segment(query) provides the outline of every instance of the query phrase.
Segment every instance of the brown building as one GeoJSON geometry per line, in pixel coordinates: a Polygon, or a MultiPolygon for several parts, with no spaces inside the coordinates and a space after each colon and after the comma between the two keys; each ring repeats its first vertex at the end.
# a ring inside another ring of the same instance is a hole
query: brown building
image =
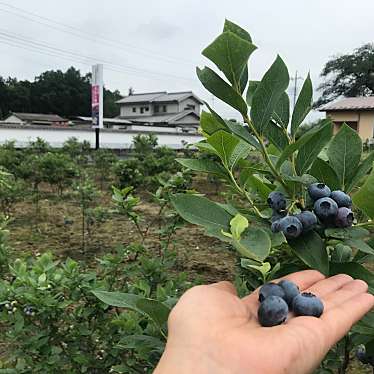
{"type": "Polygon", "coordinates": [[[334,131],[337,132],[344,122],[345,123],[357,131],[363,141],[374,138],[374,96],[369,97],[345,98],[336,102],[326,105],[318,110],[321,111],[326,112],[326,116],[330,117],[334,124],[334,131]]]}

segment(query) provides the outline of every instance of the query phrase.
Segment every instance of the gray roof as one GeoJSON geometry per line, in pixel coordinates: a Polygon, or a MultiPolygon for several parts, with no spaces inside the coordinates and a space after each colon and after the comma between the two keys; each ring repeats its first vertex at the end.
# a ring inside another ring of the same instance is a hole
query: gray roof
{"type": "Polygon", "coordinates": [[[365,97],[345,98],[340,100],[333,103],[328,104],[320,108],[319,111],[342,111],[351,110],[355,111],[366,110],[374,110],[374,96],[368,96],[370,97],[365,97]]]}
{"type": "MultiPolygon", "coordinates": [[[[103,118],[103,122],[105,123],[122,124],[131,124],[132,122],[128,120],[124,119],[116,118],[103,118]]],[[[76,117],[74,117],[73,120],[80,120],[84,122],[89,122],[91,125],[92,121],[92,117],[78,116],[76,117]]]]}
{"type": "Polygon", "coordinates": [[[176,122],[182,118],[183,118],[188,115],[192,115],[196,116],[196,120],[197,124],[200,118],[198,114],[192,110],[187,110],[180,113],[167,114],[152,116],[148,116],[136,117],[132,118],[126,117],[126,119],[134,123],[161,123],[176,124],[176,122]]]}
{"type": "Polygon", "coordinates": [[[53,114],[49,114],[29,113],[23,113],[15,112],[11,114],[19,118],[20,120],[25,121],[31,121],[52,122],[63,122],[67,121],[67,120],[58,115],[53,114]]]}
{"type": "Polygon", "coordinates": [[[135,94],[127,96],[117,102],[119,105],[124,103],[128,104],[133,103],[142,103],[167,102],[171,102],[175,101],[179,102],[187,98],[192,96],[197,101],[201,104],[203,104],[202,100],[197,97],[192,91],[174,92],[170,92],[162,91],[164,92],[159,92],[145,93],[135,94]]]}

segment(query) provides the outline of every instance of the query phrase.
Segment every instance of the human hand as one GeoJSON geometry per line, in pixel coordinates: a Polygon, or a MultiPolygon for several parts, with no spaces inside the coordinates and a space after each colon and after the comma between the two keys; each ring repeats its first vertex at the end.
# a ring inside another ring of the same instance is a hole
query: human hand
{"type": "Polygon", "coordinates": [[[327,278],[317,271],[307,270],[285,276],[298,285],[301,291],[309,291],[321,298],[324,304],[324,312],[320,318],[310,317],[293,317],[291,313],[286,323],[273,327],[261,327],[257,321],[258,299],[258,290],[240,300],[234,287],[230,282],[220,282],[215,284],[194,287],[185,293],[172,311],[169,318],[169,334],[165,351],[154,373],[159,374],[258,374],[274,374],[283,373],[302,374],[309,373],[318,366],[330,348],[346,334],[352,326],[374,307],[374,296],[367,294],[367,284],[360,280],[353,280],[350,276],[342,274],[327,278]]]}

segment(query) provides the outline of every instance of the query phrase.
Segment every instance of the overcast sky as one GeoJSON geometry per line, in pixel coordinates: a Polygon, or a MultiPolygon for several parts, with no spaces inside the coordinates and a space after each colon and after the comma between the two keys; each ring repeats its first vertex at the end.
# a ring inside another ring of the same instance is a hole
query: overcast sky
{"type": "Polygon", "coordinates": [[[221,31],[225,17],[249,30],[258,49],[252,56],[250,65],[251,79],[259,79],[279,53],[287,64],[291,75],[297,70],[303,78],[310,70],[315,88],[320,81],[319,74],[324,64],[333,55],[350,52],[355,48],[374,39],[373,17],[374,0],[262,0],[258,1],[246,0],[221,1],[217,0],[150,0],[146,1],[112,0],[99,1],[95,0],[0,0],[0,75],[16,77],[20,79],[32,79],[47,69],[65,69],[72,65],[87,73],[92,63],[103,62],[105,71],[105,85],[111,89],[118,89],[125,95],[131,85],[136,92],[157,91],[179,91],[192,90],[202,98],[213,104],[225,116],[235,116],[234,112],[204,90],[195,75],[195,66],[207,63],[200,53],[221,31]]]}

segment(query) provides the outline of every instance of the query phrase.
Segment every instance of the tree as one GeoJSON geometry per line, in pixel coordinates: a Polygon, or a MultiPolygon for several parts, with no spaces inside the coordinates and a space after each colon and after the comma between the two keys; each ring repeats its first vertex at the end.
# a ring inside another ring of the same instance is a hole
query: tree
{"type": "MultiPolygon", "coordinates": [[[[19,81],[15,78],[10,77],[6,79],[0,77],[0,116],[5,117],[11,112],[53,113],[66,117],[81,115],[82,116],[91,116],[91,73],[83,74],[77,69],[71,67],[65,72],[58,70],[52,70],[44,72],[35,78],[33,82],[27,81],[19,81]]],[[[111,91],[108,89],[104,88],[104,116],[109,117],[113,117],[119,114],[119,109],[116,103],[121,97],[119,90],[111,91]]]]}
{"type": "Polygon", "coordinates": [[[366,44],[361,47],[354,50],[353,53],[337,56],[327,62],[322,71],[321,76],[326,79],[318,88],[321,93],[321,97],[315,105],[318,106],[331,101],[341,96],[349,97],[366,96],[374,95],[374,44],[366,44]]]}

